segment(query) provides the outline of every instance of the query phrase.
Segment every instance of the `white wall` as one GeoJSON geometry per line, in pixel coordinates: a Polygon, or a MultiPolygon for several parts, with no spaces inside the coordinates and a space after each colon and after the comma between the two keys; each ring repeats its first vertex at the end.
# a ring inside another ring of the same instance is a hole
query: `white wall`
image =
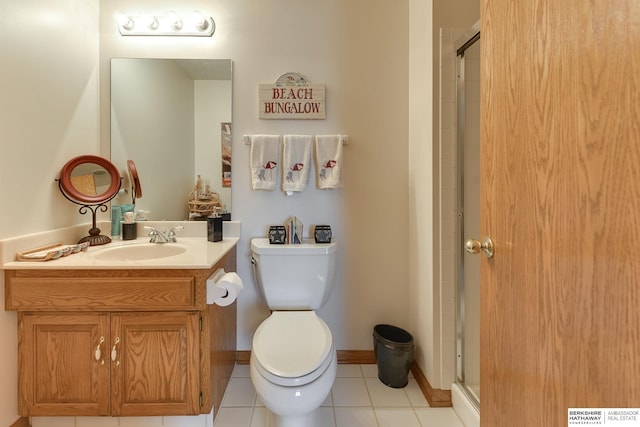
{"type": "Polygon", "coordinates": [[[54,181],[62,167],[71,157],[82,154],[98,154],[98,34],[95,25],[98,14],[98,0],[81,1],[77,0],[26,0],[21,2],[5,1],[0,3],[0,85],[0,183],[0,201],[2,205],[2,220],[0,224],[0,238],[19,235],[88,221],[77,213],[77,207],[66,201],[59,192],[54,181]]]}
{"type": "MultiPolygon", "coordinates": [[[[61,196],[54,181],[65,162],[79,154],[98,154],[98,32],[95,24],[98,20],[98,0],[31,0],[15,1],[3,0],[0,4],[0,127],[0,239],[87,222],[91,219],[79,215],[76,207],[61,196]]],[[[2,345],[0,352],[0,425],[7,426],[17,420],[17,313],[0,311],[0,338],[2,345]]],[[[4,291],[0,302],[4,307],[4,291]]],[[[2,275],[0,285],[5,285],[2,275]]]]}
{"type": "Polygon", "coordinates": [[[410,87],[409,102],[410,106],[408,183],[410,192],[408,203],[409,239],[410,305],[410,328],[413,332],[416,343],[415,360],[434,388],[439,387],[437,361],[439,357],[438,308],[436,290],[433,285],[433,201],[432,150],[431,137],[433,124],[432,117],[432,56],[431,30],[433,25],[432,8],[432,0],[410,0],[410,87]]]}

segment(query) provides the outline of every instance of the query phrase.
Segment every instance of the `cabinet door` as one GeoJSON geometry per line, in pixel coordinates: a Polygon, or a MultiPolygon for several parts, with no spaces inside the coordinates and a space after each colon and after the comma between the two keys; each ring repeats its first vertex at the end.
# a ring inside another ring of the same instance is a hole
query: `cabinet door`
{"type": "Polygon", "coordinates": [[[110,398],[109,362],[107,364],[107,349],[109,325],[109,315],[104,313],[94,313],[72,314],[67,313],[53,314],[26,313],[19,316],[19,411],[22,416],[93,415],[108,415],[110,398]],[[95,353],[100,345],[100,354],[95,353]]]}
{"type": "Polygon", "coordinates": [[[111,319],[112,343],[111,361],[112,371],[112,415],[117,416],[173,415],[198,414],[200,405],[199,360],[200,356],[199,321],[199,312],[164,312],[162,313],[113,313],[111,319]]]}

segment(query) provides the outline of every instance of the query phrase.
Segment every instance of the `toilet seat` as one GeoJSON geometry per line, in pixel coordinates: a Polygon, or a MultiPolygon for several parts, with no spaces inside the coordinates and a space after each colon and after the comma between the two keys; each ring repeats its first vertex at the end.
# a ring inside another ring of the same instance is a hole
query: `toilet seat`
{"type": "Polygon", "coordinates": [[[332,338],[330,330],[324,321],[318,317],[314,311],[276,311],[259,326],[254,335],[253,340],[252,354],[256,363],[256,367],[267,380],[276,384],[287,386],[297,386],[306,384],[316,379],[324,372],[331,362],[334,351],[332,338]]]}

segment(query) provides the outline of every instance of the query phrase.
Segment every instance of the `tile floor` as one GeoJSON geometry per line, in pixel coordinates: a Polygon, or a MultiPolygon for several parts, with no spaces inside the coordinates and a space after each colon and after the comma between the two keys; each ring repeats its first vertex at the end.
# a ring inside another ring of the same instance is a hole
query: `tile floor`
{"type": "MultiPolygon", "coordinates": [[[[410,376],[408,386],[401,389],[390,388],[381,383],[377,377],[377,365],[338,365],[337,377],[331,393],[319,411],[320,427],[384,427],[391,426],[414,427],[464,427],[452,408],[430,408],[414,378],[410,376]]],[[[248,365],[236,365],[222,402],[222,406],[213,427],[266,427],[267,412],[265,407],[257,398],[250,379],[248,365]]]]}

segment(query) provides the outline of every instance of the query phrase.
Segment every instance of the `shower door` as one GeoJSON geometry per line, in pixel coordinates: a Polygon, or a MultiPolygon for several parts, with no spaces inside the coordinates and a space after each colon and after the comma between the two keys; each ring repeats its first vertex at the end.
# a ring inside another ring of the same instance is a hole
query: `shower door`
{"type": "Polygon", "coordinates": [[[458,42],[456,67],[457,77],[457,164],[458,175],[457,186],[458,191],[457,210],[458,215],[456,260],[457,264],[456,308],[456,333],[457,381],[468,396],[471,403],[479,409],[480,397],[480,257],[474,256],[463,249],[467,240],[479,238],[480,234],[480,35],[478,30],[470,33],[458,42]]]}

